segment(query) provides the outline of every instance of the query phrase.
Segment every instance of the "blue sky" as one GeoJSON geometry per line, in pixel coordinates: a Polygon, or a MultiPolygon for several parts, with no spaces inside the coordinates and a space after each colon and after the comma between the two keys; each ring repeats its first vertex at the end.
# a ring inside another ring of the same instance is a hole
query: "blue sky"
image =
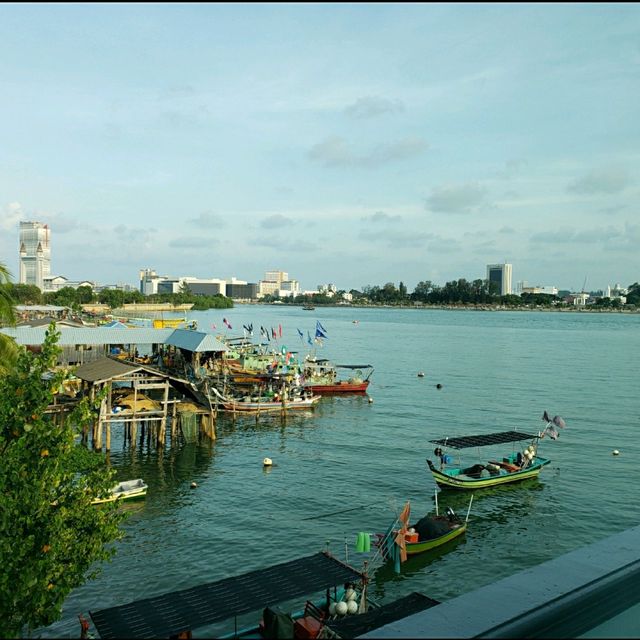
{"type": "Polygon", "coordinates": [[[487,263],[512,262],[513,280],[580,290],[586,277],[588,290],[640,280],[639,168],[640,164],[640,13],[638,4],[290,4],[215,5],[197,4],[3,5],[0,12],[0,259],[18,276],[18,220],[48,222],[52,230],[52,272],[73,279],[136,283],[139,268],[150,267],[162,274],[259,280],[266,270],[285,270],[306,289],[329,281],[344,289],[403,281],[411,291],[418,281],[485,278],[487,263]]]}

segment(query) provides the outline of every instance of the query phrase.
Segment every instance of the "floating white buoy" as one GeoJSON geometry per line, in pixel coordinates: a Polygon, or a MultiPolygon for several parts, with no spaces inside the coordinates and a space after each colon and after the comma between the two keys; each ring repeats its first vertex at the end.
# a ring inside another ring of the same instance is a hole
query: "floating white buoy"
{"type": "Polygon", "coordinates": [[[195,489],[197,487],[197,483],[196,482],[192,482],[190,486],[191,486],[192,489],[195,489]]]}
{"type": "Polygon", "coordinates": [[[263,459],[263,466],[272,466],[273,463],[271,459],[267,457],[263,459]]]}
{"type": "Polygon", "coordinates": [[[616,449],[617,450],[613,450],[612,454],[616,456],[619,455],[619,451],[616,449]]]}
{"type": "Polygon", "coordinates": [[[373,403],[373,398],[369,396],[368,401],[369,403],[373,403]]]}
{"type": "Polygon", "coordinates": [[[425,375],[425,373],[421,371],[422,372],[418,372],[417,377],[424,377],[425,375]]]}
{"type": "Polygon", "coordinates": [[[336,614],[342,616],[346,615],[348,611],[348,606],[346,602],[342,601],[341,601],[336,604],[336,614]]]}
{"type": "Polygon", "coordinates": [[[358,605],[357,600],[353,599],[348,601],[347,606],[347,613],[349,614],[353,614],[357,613],[358,609],[358,605]]]}

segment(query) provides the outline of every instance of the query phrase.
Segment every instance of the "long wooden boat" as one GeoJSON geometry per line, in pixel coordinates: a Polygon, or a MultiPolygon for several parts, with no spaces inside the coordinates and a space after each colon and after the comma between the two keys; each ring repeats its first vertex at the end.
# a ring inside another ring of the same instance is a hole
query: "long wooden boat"
{"type": "Polygon", "coordinates": [[[225,399],[220,401],[220,406],[222,410],[229,412],[266,413],[274,413],[293,410],[304,410],[313,409],[321,398],[317,395],[307,397],[282,400],[267,397],[256,401],[249,399],[245,400],[225,399]]]}
{"type": "Polygon", "coordinates": [[[91,504],[101,504],[113,502],[117,500],[130,500],[144,498],[147,492],[148,486],[142,479],[135,479],[118,483],[111,491],[110,495],[105,498],[98,498],[93,500],[91,504]]]}
{"type": "Polygon", "coordinates": [[[429,441],[439,445],[434,451],[438,465],[430,459],[426,459],[429,469],[438,486],[461,490],[473,490],[503,485],[537,477],[544,466],[550,463],[550,459],[539,456],[537,451],[540,434],[532,435],[514,431],[508,431],[481,435],[433,440],[429,441]],[[509,443],[519,443],[529,441],[529,445],[521,450],[508,454],[498,461],[492,459],[485,462],[467,466],[453,464],[453,458],[440,447],[450,447],[454,449],[476,448],[509,443]]]}

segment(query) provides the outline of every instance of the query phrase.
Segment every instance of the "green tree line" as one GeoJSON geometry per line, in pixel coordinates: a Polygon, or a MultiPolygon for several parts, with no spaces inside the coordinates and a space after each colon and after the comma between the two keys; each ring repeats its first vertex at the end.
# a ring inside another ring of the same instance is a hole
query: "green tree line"
{"type": "MultiPolygon", "coordinates": [[[[360,291],[353,289],[349,292],[353,296],[352,303],[357,304],[410,305],[418,303],[429,305],[462,305],[471,304],[519,307],[535,306],[548,307],[565,305],[562,295],[524,293],[520,295],[499,295],[490,281],[479,279],[469,281],[462,278],[447,282],[442,286],[429,281],[420,281],[411,293],[402,281],[397,286],[391,282],[381,285],[366,285],[360,291]]],[[[333,298],[323,293],[282,298],[272,295],[263,297],[264,302],[280,301],[289,304],[335,304],[337,300],[341,300],[345,290],[339,290],[333,298]]],[[[627,301],[625,306],[620,300],[601,297],[594,303],[596,308],[640,307],[640,284],[636,282],[628,287],[627,301]]]]}
{"type": "Polygon", "coordinates": [[[204,310],[212,308],[233,308],[233,302],[230,298],[220,295],[205,296],[193,294],[188,287],[183,287],[179,293],[171,294],[157,294],[146,296],[137,290],[127,291],[112,289],[107,289],[95,294],[90,286],[72,287],[63,287],[57,291],[43,293],[36,285],[16,284],[6,281],[0,285],[0,295],[4,295],[15,304],[31,305],[46,304],[69,307],[78,311],[83,304],[106,304],[112,309],[120,307],[125,304],[140,303],[150,303],[193,304],[195,310],[204,310]]]}

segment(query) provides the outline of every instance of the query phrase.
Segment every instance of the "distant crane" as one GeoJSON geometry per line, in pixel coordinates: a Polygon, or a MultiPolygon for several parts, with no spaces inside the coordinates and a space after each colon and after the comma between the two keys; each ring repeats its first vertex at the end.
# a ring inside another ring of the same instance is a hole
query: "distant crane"
{"type": "Polygon", "coordinates": [[[587,280],[587,276],[586,275],[583,284],[582,291],[582,293],[586,293],[585,289],[587,280]]]}

